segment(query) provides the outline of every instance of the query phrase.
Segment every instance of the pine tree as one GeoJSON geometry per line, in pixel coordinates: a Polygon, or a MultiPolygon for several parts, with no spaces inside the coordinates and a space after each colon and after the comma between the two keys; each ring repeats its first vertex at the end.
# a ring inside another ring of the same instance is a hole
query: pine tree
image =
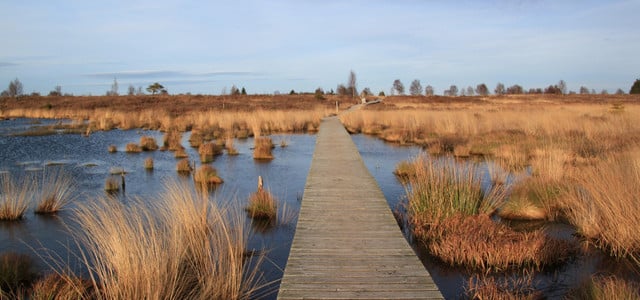
{"type": "Polygon", "coordinates": [[[640,79],[636,79],[633,85],[630,90],[629,94],[640,94],[640,79]]]}

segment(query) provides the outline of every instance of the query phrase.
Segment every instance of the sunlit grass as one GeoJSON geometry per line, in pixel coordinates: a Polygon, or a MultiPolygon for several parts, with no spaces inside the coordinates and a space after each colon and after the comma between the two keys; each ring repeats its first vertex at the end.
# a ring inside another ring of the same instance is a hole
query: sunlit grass
{"type": "Polygon", "coordinates": [[[6,174],[0,174],[0,182],[2,190],[0,192],[0,221],[15,221],[23,219],[25,213],[31,202],[33,197],[35,184],[32,178],[26,177],[15,181],[9,173],[6,174]]]}
{"type": "Polygon", "coordinates": [[[42,186],[38,201],[36,205],[35,212],[37,214],[51,214],[56,213],[62,210],[77,197],[77,189],[73,178],[61,168],[52,170],[47,168],[43,173],[42,186]]]}

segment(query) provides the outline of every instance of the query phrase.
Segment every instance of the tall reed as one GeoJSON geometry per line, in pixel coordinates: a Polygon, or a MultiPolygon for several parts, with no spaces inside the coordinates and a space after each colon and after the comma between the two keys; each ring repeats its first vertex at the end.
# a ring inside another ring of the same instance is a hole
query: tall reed
{"type": "Polygon", "coordinates": [[[16,182],[8,173],[6,174],[0,174],[0,182],[2,190],[0,192],[0,221],[12,221],[21,220],[23,217],[32,200],[34,191],[35,183],[30,177],[25,177],[16,182]]]}
{"type": "Polygon", "coordinates": [[[90,271],[90,281],[98,299],[238,299],[249,298],[255,290],[257,281],[257,270],[243,256],[247,241],[244,218],[230,207],[220,207],[209,200],[208,195],[197,192],[187,185],[171,182],[166,184],[166,190],[157,202],[147,203],[139,199],[127,205],[107,199],[101,199],[81,205],[75,215],[80,228],[76,233],[78,241],[84,248],[82,256],[90,271]]]}
{"type": "Polygon", "coordinates": [[[474,164],[460,164],[451,158],[435,159],[425,156],[420,156],[413,161],[415,175],[409,177],[408,182],[410,187],[408,193],[410,215],[414,223],[419,227],[457,215],[463,215],[467,216],[481,214],[490,214],[503,204],[505,199],[503,186],[495,185],[489,192],[485,192],[482,187],[478,167],[474,164]]]}
{"type": "Polygon", "coordinates": [[[51,214],[56,213],[63,209],[71,202],[75,199],[76,187],[72,177],[67,173],[63,169],[59,168],[52,170],[50,168],[43,171],[43,176],[41,193],[39,196],[39,201],[36,206],[35,211],[36,214],[51,214]]]}
{"type": "Polygon", "coordinates": [[[574,187],[562,201],[565,213],[570,222],[577,227],[578,232],[589,239],[597,246],[617,257],[628,257],[633,259],[640,265],[640,235],[636,234],[640,224],[640,151],[636,150],[624,154],[612,156],[593,165],[585,167],[574,175],[574,187]]]}

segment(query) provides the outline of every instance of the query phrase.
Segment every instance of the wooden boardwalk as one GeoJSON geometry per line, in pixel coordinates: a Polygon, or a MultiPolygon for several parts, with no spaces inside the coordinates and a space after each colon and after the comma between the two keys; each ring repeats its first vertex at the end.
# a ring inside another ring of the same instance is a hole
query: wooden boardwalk
{"type": "Polygon", "coordinates": [[[338,119],[334,117],[325,119],[322,123],[317,137],[316,146],[306,184],[296,231],[291,250],[277,299],[441,299],[442,295],[430,276],[404,238],[378,185],[366,168],[355,145],[338,119]]]}

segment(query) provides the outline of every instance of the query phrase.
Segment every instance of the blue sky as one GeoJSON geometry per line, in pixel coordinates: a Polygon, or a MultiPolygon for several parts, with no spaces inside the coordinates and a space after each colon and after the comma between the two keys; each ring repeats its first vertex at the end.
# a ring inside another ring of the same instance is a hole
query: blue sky
{"type": "Polygon", "coordinates": [[[28,93],[35,91],[46,94],[58,84],[65,93],[103,95],[116,77],[122,94],[130,84],[145,87],[157,80],[172,93],[217,94],[233,85],[246,88],[249,93],[266,93],[295,91],[312,91],[318,87],[329,90],[347,81],[350,69],[356,72],[359,89],[369,87],[376,93],[382,90],[388,93],[394,80],[399,79],[408,87],[412,80],[419,79],[424,87],[430,83],[439,95],[452,84],[463,87],[486,83],[492,91],[498,81],[506,85],[519,84],[526,88],[545,87],[564,79],[572,91],[583,85],[591,89],[628,90],[635,79],[640,77],[640,17],[640,0],[585,1],[561,0],[492,0],[488,1],[390,0],[285,0],[193,1],[102,1],[62,0],[56,1],[0,1],[0,89],[4,89],[12,79],[19,78],[28,93]]]}

